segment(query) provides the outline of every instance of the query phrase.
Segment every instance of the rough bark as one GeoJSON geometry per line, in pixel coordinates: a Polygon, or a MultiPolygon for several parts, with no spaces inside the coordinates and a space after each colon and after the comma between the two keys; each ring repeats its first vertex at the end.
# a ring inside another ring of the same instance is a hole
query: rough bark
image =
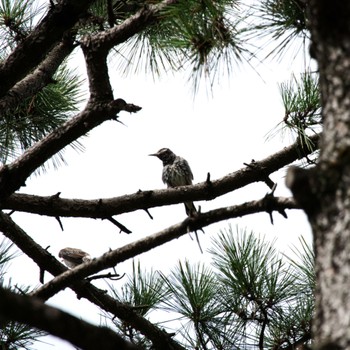
{"type": "MultiPolygon", "coordinates": [[[[137,241],[116,251],[106,254],[89,265],[81,266],[77,270],[68,272],[46,251],[39,246],[6,215],[0,213],[0,228],[23,252],[37,263],[42,273],[46,270],[56,276],[61,275],[35,292],[45,300],[68,285],[80,297],[84,297],[138,330],[152,341],[154,349],[184,349],[172,337],[140,316],[129,306],[120,303],[82,279],[91,273],[125,260],[170,240],[214,222],[255,212],[267,211],[270,215],[275,209],[284,216],[284,209],[297,207],[293,201],[276,199],[272,197],[234,207],[221,208],[186,220],[142,241],[137,241]]],[[[158,13],[162,8],[175,3],[177,0],[164,0],[162,3],[145,7],[119,25],[99,33],[83,37],[79,44],[84,52],[89,82],[90,97],[89,102],[83,111],[29,149],[11,164],[0,169],[0,194],[1,204],[24,184],[29,175],[53,155],[79,137],[108,119],[114,119],[120,110],[135,112],[140,108],[126,103],[120,99],[114,99],[108,73],[107,56],[113,46],[123,42],[161,18],[158,13]]],[[[8,108],[25,96],[31,94],[50,82],[51,77],[59,63],[73,48],[74,42],[59,51],[63,39],[85,13],[90,1],[62,0],[56,4],[52,2],[50,10],[44,18],[0,66],[0,90],[1,102],[8,108]],[[43,69],[49,63],[49,70],[43,69]],[[28,89],[28,81],[32,90],[28,89]]],[[[218,182],[210,181],[209,176],[205,184],[205,191],[202,195],[198,186],[195,199],[209,199],[243,186],[254,181],[265,181],[269,187],[273,185],[268,176],[271,172],[305,155],[298,153],[299,148],[295,146],[270,157],[262,162],[253,162],[241,171],[230,175],[218,182]]],[[[10,315],[10,307],[7,317],[38,326],[33,318],[28,319],[22,309],[27,306],[27,317],[37,306],[36,301],[27,298],[22,308],[16,308],[17,313],[10,315]]],[[[181,194],[181,190],[174,190],[173,199],[155,202],[151,205],[176,203],[192,194],[188,191],[181,197],[174,197],[181,194]]],[[[62,336],[70,332],[57,328],[57,319],[48,330],[54,334],[62,336]]],[[[146,208],[139,199],[138,203],[128,211],[146,208]]],[[[48,200],[55,204],[60,203],[57,195],[48,200]]],[[[19,298],[23,300],[13,300],[13,304],[23,302],[24,298],[19,298]]],[[[107,203],[97,200],[97,207],[107,203]]],[[[87,331],[81,322],[82,334],[87,331]]],[[[64,215],[56,212],[54,216],[64,215]]],[[[138,199],[142,194],[133,196],[138,199]]],[[[71,204],[76,208],[77,202],[71,204]]],[[[114,334],[109,335],[115,339],[114,334]]]]}
{"type": "Polygon", "coordinates": [[[315,342],[323,348],[332,349],[350,349],[350,209],[350,50],[350,2],[341,0],[336,0],[331,2],[323,0],[312,0],[310,4],[310,23],[313,43],[312,48],[319,65],[320,81],[324,126],[321,142],[319,162],[315,168],[308,171],[297,169],[292,169],[289,175],[289,184],[295,197],[304,208],[309,218],[313,230],[316,255],[316,271],[317,277],[316,300],[316,310],[313,328],[315,342]]]}
{"type": "Polygon", "coordinates": [[[0,64],[0,96],[2,96],[12,87],[35,67],[42,62],[46,55],[62,38],[65,33],[73,27],[92,2],[93,1],[65,0],[56,4],[52,4],[47,14],[30,34],[18,45],[4,62],[0,64]]]}
{"type": "MultiPolygon", "coordinates": [[[[107,312],[117,317],[132,327],[138,330],[152,341],[155,350],[184,350],[184,348],[180,345],[167,333],[151,323],[151,322],[141,316],[129,305],[119,302],[103,290],[97,288],[85,280],[77,280],[69,286],[77,295],[77,299],[85,298],[107,312]]],[[[54,276],[57,276],[67,271],[67,268],[56,259],[46,250],[39,245],[25,232],[6,214],[0,213],[0,230],[19,248],[39,266],[41,274],[46,270],[54,276]]],[[[12,315],[10,319],[19,320],[20,311],[19,309],[18,316],[12,315]]],[[[46,300],[41,294],[40,300],[46,300]]]]}
{"type": "Polygon", "coordinates": [[[189,200],[195,201],[202,200],[211,200],[220,196],[256,182],[265,182],[271,189],[274,184],[269,176],[276,171],[295,161],[300,159],[304,156],[312,153],[318,147],[319,133],[310,138],[314,145],[313,149],[305,150],[302,154],[298,142],[297,142],[259,161],[253,161],[245,167],[216,180],[211,180],[208,178],[203,182],[190,186],[160,190],[142,191],[113,198],[99,198],[91,200],[61,198],[59,193],[47,197],[16,193],[2,200],[1,205],[2,209],[9,209],[15,211],[21,211],[35,214],[59,217],[80,217],[99,218],[104,219],[116,215],[142,209],[148,209],[159,206],[179,203],[189,200]]]}

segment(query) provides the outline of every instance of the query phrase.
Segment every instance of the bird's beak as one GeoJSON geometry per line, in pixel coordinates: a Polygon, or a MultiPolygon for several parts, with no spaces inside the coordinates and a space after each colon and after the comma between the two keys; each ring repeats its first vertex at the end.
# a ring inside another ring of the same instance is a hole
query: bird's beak
{"type": "Polygon", "coordinates": [[[156,153],[154,154],[150,154],[147,156],[154,156],[158,157],[158,154],[156,153]]]}

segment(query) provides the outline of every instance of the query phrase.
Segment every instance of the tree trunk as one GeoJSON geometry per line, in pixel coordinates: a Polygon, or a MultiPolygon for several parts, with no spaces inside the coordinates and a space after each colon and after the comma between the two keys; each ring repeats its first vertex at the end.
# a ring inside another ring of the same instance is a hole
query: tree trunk
{"type": "Polygon", "coordinates": [[[312,225],[316,255],[316,273],[317,277],[316,296],[316,309],[313,327],[313,337],[317,346],[326,349],[350,349],[350,1],[342,0],[309,0],[310,11],[309,15],[312,38],[311,52],[317,60],[320,74],[320,85],[322,100],[324,131],[322,136],[320,156],[318,165],[312,170],[291,169],[288,177],[290,186],[296,199],[304,208],[312,225]]]}

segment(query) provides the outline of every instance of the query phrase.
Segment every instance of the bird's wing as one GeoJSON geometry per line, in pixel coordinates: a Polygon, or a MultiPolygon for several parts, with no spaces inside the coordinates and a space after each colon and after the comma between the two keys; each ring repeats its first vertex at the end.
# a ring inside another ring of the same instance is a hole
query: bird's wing
{"type": "Polygon", "coordinates": [[[81,259],[89,254],[80,249],[74,248],[64,248],[66,249],[62,249],[60,253],[62,254],[60,255],[64,255],[64,257],[70,258],[81,259]]]}
{"type": "Polygon", "coordinates": [[[178,157],[180,158],[179,160],[180,166],[182,170],[182,171],[185,176],[186,183],[183,185],[191,185],[192,183],[193,178],[193,174],[190,167],[188,163],[185,159],[178,157]]]}

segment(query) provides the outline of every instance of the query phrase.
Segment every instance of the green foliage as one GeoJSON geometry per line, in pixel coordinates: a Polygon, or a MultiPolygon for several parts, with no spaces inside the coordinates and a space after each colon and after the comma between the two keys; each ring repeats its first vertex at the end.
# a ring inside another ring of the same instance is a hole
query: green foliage
{"type": "Polygon", "coordinates": [[[270,320],[268,330],[269,332],[264,344],[267,349],[282,349],[286,347],[296,348],[296,344],[308,344],[311,340],[311,325],[314,308],[314,302],[312,298],[306,298],[302,299],[300,298],[293,303],[287,306],[280,312],[276,312],[270,320]]]}
{"type": "MultiPolygon", "coordinates": [[[[286,259],[277,252],[273,245],[251,233],[243,232],[233,233],[231,228],[220,233],[214,241],[211,252],[213,259],[211,269],[202,264],[192,266],[189,261],[180,262],[167,277],[153,271],[149,273],[142,271],[140,264],[133,263],[133,273],[119,291],[115,286],[110,286],[111,293],[118,301],[132,306],[139,315],[149,318],[153,310],[170,312],[179,316],[178,322],[181,327],[176,336],[189,348],[207,350],[212,349],[285,348],[310,342],[315,288],[314,257],[312,249],[303,241],[301,250],[296,249],[299,259],[286,259]]],[[[222,73],[223,68],[229,72],[233,65],[249,55],[243,35],[249,33],[258,38],[269,36],[274,44],[279,45],[272,51],[276,55],[282,53],[296,39],[306,40],[308,36],[306,12],[306,2],[302,0],[262,0],[255,9],[260,22],[250,30],[246,14],[237,0],[180,0],[174,5],[166,8],[161,14],[162,20],[144,30],[116,49],[123,71],[144,69],[156,74],[170,69],[174,71],[189,68],[197,88],[200,77],[208,77],[211,82],[222,73]]],[[[53,82],[38,93],[19,104],[15,110],[3,111],[0,120],[0,160],[5,163],[18,155],[61,125],[77,110],[81,97],[79,90],[81,81],[63,65],[56,74],[53,82]]],[[[285,114],[282,124],[282,130],[288,129],[297,135],[302,147],[310,147],[308,135],[322,127],[318,81],[314,74],[304,73],[299,81],[294,75],[291,81],[280,85],[285,114]]],[[[0,60],[4,57],[31,31],[33,20],[41,12],[33,6],[35,1],[13,0],[0,0],[0,60]]],[[[143,7],[159,3],[161,0],[129,1],[118,0],[114,2],[112,10],[107,6],[107,1],[99,0],[92,5],[88,13],[81,18],[78,30],[79,35],[103,30],[118,24],[143,7]]],[[[0,332],[0,345],[10,349],[21,347],[29,349],[35,338],[43,334],[20,324],[10,322],[0,332]]],[[[151,348],[150,342],[128,324],[113,320],[120,333],[129,340],[146,348],[151,348]]],[[[10,248],[0,246],[0,281],[3,285],[10,248]]],[[[60,152],[58,159],[63,159],[60,152]]]]}
{"type": "Polygon", "coordinates": [[[96,16],[98,16],[105,19],[106,22],[107,18],[107,1],[103,0],[95,0],[91,5],[89,9],[90,13],[96,16]]]}
{"type": "Polygon", "coordinates": [[[246,51],[243,47],[239,25],[243,19],[237,7],[237,1],[181,0],[174,5],[166,8],[163,12],[163,20],[159,23],[146,29],[141,34],[127,42],[118,50],[126,59],[122,68],[127,72],[133,67],[139,68],[144,66],[154,73],[158,73],[162,70],[190,68],[196,84],[201,76],[207,76],[212,80],[221,73],[221,67],[225,67],[229,71],[231,67],[232,60],[242,60],[246,51]]]}
{"type": "MultiPolygon", "coordinates": [[[[244,43],[241,35],[243,30],[241,24],[244,19],[238,0],[180,0],[174,5],[166,7],[161,14],[162,20],[146,28],[115,49],[119,62],[119,68],[125,73],[145,71],[158,75],[162,72],[173,71],[189,68],[196,88],[201,77],[209,78],[211,83],[220,76],[223,70],[230,72],[233,63],[247,58],[248,50],[244,48],[244,43]]],[[[82,34],[88,31],[95,31],[102,30],[120,23],[138,11],[150,5],[155,5],[161,2],[156,0],[134,1],[119,0],[112,2],[112,9],[108,8],[106,1],[97,1],[90,7],[90,17],[84,22],[85,27],[80,29],[82,34]]]]}
{"type": "Polygon", "coordinates": [[[33,0],[28,1],[26,0],[0,0],[0,39],[1,37],[0,45],[1,59],[8,52],[14,48],[19,41],[23,40],[30,31],[32,27],[34,18],[41,13],[42,9],[37,6],[37,1],[33,0]]]}
{"type": "Polygon", "coordinates": [[[294,258],[287,257],[293,269],[292,272],[297,282],[290,287],[295,289],[295,296],[291,302],[286,305],[287,311],[276,315],[271,321],[269,325],[270,335],[267,339],[267,344],[269,348],[275,347],[276,348],[290,347],[294,344],[306,342],[310,342],[311,326],[314,310],[315,274],[314,262],[315,258],[314,253],[310,246],[306,242],[301,236],[300,240],[301,248],[295,247],[292,250],[295,256],[294,258]]]}
{"type": "Polygon", "coordinates": [[[307,297],[311,297],[314,293],[316,285],[315,264],[315,255],[313,250],[307,243],[302,236],[300,239],[300,244],[301,248],[295,246],[292,250],[296,258],[287,257],[290,262],[294,268],[294,272],[297,277],[299,281],[300,289],[300,293],[307,297]]]}
{"type": "Polygon", "coordinates": [[[304,34],[308,30],[307,25],[306,11],[307,7],[307,2],[302,0],[265,0],[260,3],[259,7],[260,11],[264,14],[263,19],[267,21],[265,29],[270,27],[274,31],[274,37],[277,38],[281,37],[283,35],[283,31],[288,30],[292,31],[295,35],[300,34],[304,34]]]}
{"type": "MultiPolygon", "coordinates": [[[[0,349],[13,350],[19,349],[28,350],[33,349],[32,346],[42,336],[46,335],[46,333],[37,329],[31,328],[26,325],[15,322],[7,322],[0,318],[0,349]]],[[[7,279],[5,283],[6,275],[6,271],[8,270],[9,264],[16,255],[13,251],[13,244],[9,244],[6,240],[0,241],[0,286],[14,290],[21,290],[21,292],[25,293],[30,289],[27,287],[23,287],[11,286],[11,280],[7,279]]]]}
{"type": "MultiPolygon", "coordinates": [[[[0,121],[0,160],[4,163],[16,157],[35,143],[40,140],[67,120],[73,112],[78,110],[78,105],[82,100],[80,89],[81,83],[77,75],[71,73],[64,64],[54,76],[54,82],[48,85],[38,93],[31,97],[26,99],[13,110],[3,112],[0,121]]],[[[60,160],[63,160],[62,152],[55,158],[53,158],[54,165],[60,160]]],[[[74,147],[82,147],[76,142],[71,145],[74,147]]]]}
{"type": "Polygon", "coordinates": [[[8,244],[6,240],[2,240],[0,243],[0,284],[3,285],[4,283],[4,279],[9,262],[15,257],[15,254],[11,251],[13,247],[13,244],[8,244]]]}
{"type": "Polygon", "coordinates": [[[256,11],[255,15],[258,19],[258,24],[253,26],[252,32],[258,37],[270,37],[274,46],[269,55],[273,54],[273,55],[277,56],[284,52],[288,48],[298,39],[302,39],[303,42],[309,38],[307,15],[307,1],[301,0],[264,0],[254,7],[256,11]]]}
{"type": "MultiPolygon", "coordinates": [[[[148,316],[150,312],[158,308],[161,301],[167,298],[167,291],[164,286],[164,282],[157,273],[152,270],[148,273],[141,270],[140,262],[139,261],[135,267],[135,262],[133,262],[133,272],[131,276],[129,276],[127,282],[122,287],[120,291],[110,284],[109,286],[112,294],[118,301],[132,306],[137,313],[144,317],[148,316]]],[[[119,320],[113,320],[113,321],[121,333],[133,343],[145,346],[148,344],[147,340],[140,334],[134,330],[131,326],[123,322],[119,322],[119,320]]]]}
{"type": "Polygon", "coordinates": [[[286,126],[295,130],[298,135],[306,134],[305,133],[307,129],[314,131],[316,127],[322,125],[321,114],[321,108],[318,75],[307,72],[301,74],[300,79],[298,79],[293,75],[291,80],[280,85],[280,88],[282,100],[285,110],[284,122],[286,126]]]}
{"type": "MultiPolygon", "coordinates": [[[[53,77],[53,82],[45,87],[38,93],[24,100],[13,109],[6,111],[1,111],[0,126],[0,162],[5,163],[12,160],[35,143],[66,121],[73,113],[78,110],[78,105],[81,100],[81,94],[79,90],[81,82],[77,76],[69,71],[66,64],[63,64],[53,77]]],[[[29,34],[42,11],[45,6],[38,6],[38,2],[33,0],[29,1],[19,0],[12,1],[8,0],[0,0],[0,60],[6,58],[7,54],[22,40],[29,34]]],[[[55,167],[63,161],[64,163],[63,152],[59,152],[51,161],[55,167]]],[[[83,148],[77,141],[71,145],[79,150],[83,148]]]]}
{"type": "Polygon", "coordinates": [[[222,332],[220,326],[222,325],[221,320],[223,313],[221,306],[217,299],[217,286],[214,273],[208,268],[200,264],[193,266],[186,260],[184,264],[179,261],[179,264],[173,271],[168,278],[163,277],[169,289],[171,297],[163,301],[166,310],[179,314],[183,321],[179,332],[192,348],[206,348],[209,343],[220,344],[220,336],[222,332]],[[194,332],[197,337],[192,337],[194,332]]]}
{"type": "Polygon", "coordinates": [[[148,273],[141,270],[140,262],[139,261],[135,267],[135,262],[132,263],[133,271],[132,276],[128,277],[128,281],[122,288],[120,293],[110,285],[113,294],[119,301],[124,302],[135,307],[135,309],[140,315],[145,316],[160,303],[161,300],[166,296],[166,292],[163,281],[158,274],[152,271],[148,273]]]}
{"type": "MultiPolygon", "coordinates": [[[[309,136],[322,130],[322,120],[320,94],[319,87],[318,76],[316,73],[307,72],[300,74],[300,78],[298,78],[293,74],[291,80],[284,82],[279,86],[283,105],[285,112],[282,122],[277,125],[276,128],[269,133],[268,138],[275,136],[277,134],[283,134],[287,131],[295,138],[298,140],[300,147],[300,153],[303,154],[303,150],[311,150],[315,148],[309,136]]],[[[307,160],[312,163],[315,161],[309,158],[307,160]]]]}
{"type": "MultiPolygon", "coordinates": [[[[248,233],[244,230],[234,232],[230,226],[229,229],[221,232],[213,241],[213,247],[210,251],[212,259],[212,269],[200,263],[193,265],[187,260],[179,263],[167,276],[161,274],[161,280],[165,283],[166,291],[158,276],[152,272],[148,277],[133,265],[133,274],[121,289],[122,297],[114,290],[114,295],[121,301],[135,306],[135,310],[145,315],[150,312],[153,307],[168,312],[175,318],[176,338],[187,348],[207,350],[212,349],[274,349],[288,347],[292,348],[299,344],[308,344],[311,340],[311,324],[314,307],[314,290],[315,286],[314,255],[312,249],[301,238],[301,248],[293,248],[294,257],[290,258],[279,254],[274,247],[274,242],[268,242],[252,232],[248,233]],[[149,298],[150,293],[157,296],[149,298]]],[[[148,344],[138,333],[135,337],[135,331],[122,324],[117,327],[132,340],[148,348],[148,344]]]]}
{"type": "Polygon", "coordinates": [[[228,288],[231,293],[242,295],[241,300],[248,308],[252,303],[254,308],[257,302],[265,307],[269,307],[279,303],[287,301],[291,296],[289,292],[290,286],[295,282],[295,278],[289,273],[285,273],[284,263],[278,255],[274,247],[273,243],[267,243],[263,240],[257,237],[253,233],[247,234],[244,230],[242,234],[236,236],[232,234],[232,229],[225,233],[222,232],[214,242],[214,246],[211,251],[214,260],[213,264],[219,271],[219,278],[222,284],[228,288]],[[224,250],[225,254],[221,254],[224,250]]]}
{"type": "MultiPolygon", "coordinates": [[[[230,315],[231,321],[240,324],[239,338],[235,345],[240,348],[255,347],[273,348],[283,339],[283,346],[287,342],[294,343],[305,336],[309,339],[310,333],[301,332],[290,333],[290,327],[296,327],[293,323],[298,317],[303,317],[303,321],[310,329],[311,316],[310,307],[306,318],[304,306],[305,298],[300,297],[301,282],[299,276],[291,267],[286,265],[282,258],[276,251],[273,243],[268,243],[251,233],[243,232],[234,235],[230,228],[227,232],[222,232],[214,242],[214,246],[211,252],[213,256],[213,264],[219,272],[218,277],[221,286],[220,292],[227,314],[230,315]],[[251,339],[248,346],[247,339],[251,339]]],[[[308,303],[313,306],[313,297],[309,295],[308,303]]]]}
{"type": "Polygon", "coordinates": [[[21,349],[26,350],[31,350],[36,349],[32,347],[34,343],[40,339],[37,339],[45,335],[45,332],[32,328],[31,328],[26,325],[15,322],[8,322],[5,327],[0,329],[0,349],[13,350],[21,349]]]}

